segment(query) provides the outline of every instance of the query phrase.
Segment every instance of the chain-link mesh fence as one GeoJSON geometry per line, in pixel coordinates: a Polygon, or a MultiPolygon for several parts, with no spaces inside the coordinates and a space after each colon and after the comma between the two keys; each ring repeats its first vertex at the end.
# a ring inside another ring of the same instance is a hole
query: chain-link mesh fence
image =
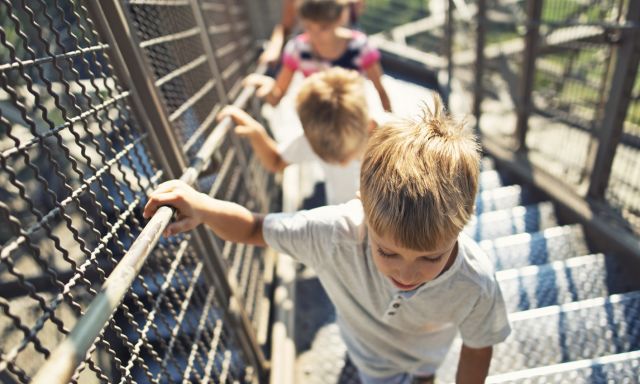
{"type": "Polygon", "coordinates": [[[613,161],[612,172],[605,195],[606,201],[628,222],[635,233],[640,235],[640,109],[640,78],[635,78],[629,109],[626,114],[620,145],[618,147],[613,161]]]}
{"type": "MultiPolygon", "coordinates": [[[[606,216],[628,228],[631,234],[640,234],[637,192],[639,188],[637,168],[638,138],[637,120],[638,68],[638,31],[636,3],[628,0],[586,1],[526,0],[432,0],[399,4],[393,1],[368,2],[360,25],[397,54],[403,44],[409,57],[422,58],[425,65],[449,73],[460,99],[451,101],[453,110],[476,115],[481,136],[509,151],[519,150],[526,153],[527,166],[542,170],[570,190],[602,204],[606,216]],[[429,54],[435,54],[445,61],[430,60],[429,54]],[[381,15],[392,10],[394,15],[383,19],[381,15]]],[[[450,82],[442,91],[448,93],[450,82]]]]}
{"type": "Polygon", "coordinates": [[[533,161],[553,174],[571,184],[577,186],[589,177],[589,151],[591,138],[595,138],[603,120],[605,103],[610,91],[610,83],[613,67],[615,30],[607,31],[602,25],[615,25],[623,19],[625,9],[621,1],[605,1],[563,4],[549,1],[542,6],[540,18],[540,30],[533,85],[532,103],[534,114],[530,121],[526,142],[533,161]],[[565,146],[566,142],[572,142],[571,146],[565,146]]]}
{"type": "MultiPolygon", "coordinates": [[[[27,382],[71,330],[142,229],[141,208],[147,194],[168,172],[159,165],[166,160],[149,146],[157,127],[150,125],[149,114],[164,115],[179,153],[165,147],[167,157],[184,158],[188,164],[214,129],[216,112],[239,93],[241,79],[250,69],[256,54],[248,20],[248,7],[238,2],[156,1],[131,1],[123,3],[120,22],[133,30],[147,78],[122,79],[121,73],[134,74],[135,59],[128,69],[114,57],[122,54],[98,25],[115,25],[113,20],[97,20],[96,4],[64,0],[56,1],[0,1],[0,213],[0,382],[27,382]],[[146,106],[141,84],[150,80],[162,104],[161,110],[141,109],[146,106]],[[216,29],[225,23],[232,26],[225,39],[216,35],[216,29]]],[[[133,284],[79,367],[74,372],[71,382],[245,382],[254,380],[260,369],[240,338],[237,319],[228,313],[229,293],[221,290],[207,263],[220,262],[219,268],[235,277],[231,293],[240,300],[253,334],[264,327],[266,288],[270,265],[262,250],[226,244],[210,235],[208,242],[198,233],[161,240],[151,253],[133,284]]],[[[274,181],[259,168],[247,148],[228,136],[222,140],[210,165],[198,181],[200,189],[222,198],[239,202],[261,212],[275,207],[278,196],[274,181]]]]}

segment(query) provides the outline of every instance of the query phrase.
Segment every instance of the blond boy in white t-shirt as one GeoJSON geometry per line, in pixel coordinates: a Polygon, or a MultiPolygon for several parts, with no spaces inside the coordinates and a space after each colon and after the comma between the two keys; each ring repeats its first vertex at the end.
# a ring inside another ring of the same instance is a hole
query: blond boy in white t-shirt
{"type": "Polygon", "coordinates": [[[458,384],[484,382],[489,370],[493,345],[502,341],[511,333],[504,302],[489,260],[472,239],[461,233],[472,214],[478,188],[479,150],[475,137],[443,112],[440,99],[436,97],[434,109],[426,111],[422,119],[412,122],[391,122],[375,129],[368,143],[362,163],[360,198],[338,206],[330,206],[289,214],[256,214],[237,204],[215,199],[197,192],[179,181],[166,182],[150,195],[144,214],[147,218],[161,205],[173,205],[179,212],[179,220],[167,227],[165,235],[188,231],[203,222],[224,240],[272,247],[313,267],[336,308],[338,323],[350,357],[358,369],[363,384],[392,384],[431,383],[456,333],[460,332],[463,344],[460,355],[456,380],[458,384]]]}
{"type": "Polygon", "coordinates": [[[369,116],[363,78],[356,72],[336,67],[313,75],[305,79],[296,98],[296,108],[304,132],[280,145],[269,136],[263,126],[241,109],[231,106],[225,107],[219,115],[219,119],[230,115],[237,125],[235,132],[240,136],[249,140],[256,155],[264,167],[271,172],[280,172],[290,164],[299,164],[309,162],[318,162],[323,170],[325,178],[325,190],[328,204],[344,203],[354,198],[359,186],[360,159],[370,132],[376,124],[369,116]]]}

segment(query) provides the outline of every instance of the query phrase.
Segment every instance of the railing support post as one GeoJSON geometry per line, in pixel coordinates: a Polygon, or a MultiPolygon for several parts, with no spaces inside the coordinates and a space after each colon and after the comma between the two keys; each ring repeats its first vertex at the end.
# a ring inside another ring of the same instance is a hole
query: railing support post
{"type": "Polygon", "coordinates": [[[445,104],[448,105],[450,93],[451,93],[451,84],[453,76],[453,57],[452,59],[453,51],[453,38],[454,33],[453,20],[453,6],[454,8],[453,0],[447,0],[446,5],[445,34],[445,54],[447,62],[447,71],[445,89],[443,93],[443,96],[445,104]]]}
{"type": "Polygon", "coordinates": [[[477,133],[480,131],[481,104],[483,96],[483,79],[485,62],[484,57],[485,38],[486,18],[486,0],[478,0],[477,5],[476,46],[475,77],[475,81],[472,112],[475,118],[475,129],[477,133]]]}
{"type": "Polygon", "coordinates": [[[529,117],[533,108],[532,103],[532,93],[536,67],[535,64],[539,39],[539,28],[543,4],[543,0],[527,0],[527,31],[525,37],[525,47],[522,60],[523,60],[517,99],[517,116],[515,138],[515,145],[517,150],[521,150],[525,148],[526,142],[526,137],[529,117]]]}
{"type": "MultiPolygon", "coordinates": [[[[595,147],[589,154],[587,166],[591,169],[588,192],[588,196],[598,200],[603,198],[608,184],[615,153],[624,129],[624,125],[634,83],[640,63],[640,28],[636,26],[635,28],[620,29],[620,42],[616,49],[616,60],[614,72],[609,91],[609,97],[606,103],[604,116],[598,134],[592,142],[595,147]]],[[[640,1],[629,1],[628,6],[626,23],[638,23],[640,19],[640,1]]]]}

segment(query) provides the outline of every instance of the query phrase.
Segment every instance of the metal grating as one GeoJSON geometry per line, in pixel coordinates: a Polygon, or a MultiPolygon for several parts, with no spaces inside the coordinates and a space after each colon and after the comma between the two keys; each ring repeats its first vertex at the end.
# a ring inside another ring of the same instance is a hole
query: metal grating
{"type": "Polygon", "coordinates": [[[430,3],[420,0],[403,1],[399,0],[366,0],[365,11],[362,15],[359,22],[363,29],[369,34],[373,34],[385,31],[395,27],[427,17],[430,13],[429,7],[430,3]]]}
{"type": "MultiPolygon", "coordinates": [[[[532,100],[536,118],[532,118],[526,144],[532,155],[532,160],[555,175],[574,185],[579,185],[588,175],[588,156],[591,137],[595,135],[604,118],[604,108],[609,91],[612,66],[613,47],[607,39],[606,31],[598,26],[585,24],[579,26],[549,27],[549,31],[541,36],[540,54],[537,58],[533,88],[532,100]],[[563,145],[567,142],[573,143],[569,148],[563,145]]],[[[584,12],[588,14],[600,9],[595,6],[584,12]]]]}
{"type": "Polygon", "coordinates": [[[612,166],[611,175],[605,195],[606,200],[629,225],[631,229],[636,235],[640,235],[640,110],[640,81],[637,77],[632,92],[630,105],[626,115],[621,141],[616,151],[612,166]]]}
{"type": "MultiPolygon", "coordinates": [[[[113,56],[114,49],[96,25],[94,4],[64,1],[0,1],[0,205],[0,381],[27,383],[84,314],[86,308],[143,228],[141,209],[147,194],[165,175],[149,142],[154,129],[135,106],[137,80],[130,84],[118,76],[123,70],[113,56]]],[[[225,261],[221,251],[230,247],[211,236],[214,248],[203,253],[201,234],[163,239],[149,256],[141,272],[71,378],[71,382],[253,382],[261,370],[249,354],[236,317],[229,315],[229,293],[220,289],[207,265],[214,254],[225,262],[219,270],[232,269],[238,282],[234,288],[254,333],[266,319],[263,312],[269,264],[262,251],[251,247],[229,253],[225,261]]],[[[243,48],[244,64],[225,80],[214,71],[216,58],[207,54],[190,1],[134,1],[125,4],[143,56],[161,103],[174,134],[184,157],[190,162],[214,128],[216,112],[240,90],[239,80],[249,71],[249,60],[256,56],[248,42],[243,48]]],[[[200,188],[261,211],[273,209],[279,192],[273,179],[258,168],[246,149],[227,136],[218,147],[212,162],[199,181],[200,188]]],[[[248,24],[247,8],[236,5],[222,10],[235,25],[248,24]]],[[[250,29],[237,30],[252,42],[250,29]]]]}

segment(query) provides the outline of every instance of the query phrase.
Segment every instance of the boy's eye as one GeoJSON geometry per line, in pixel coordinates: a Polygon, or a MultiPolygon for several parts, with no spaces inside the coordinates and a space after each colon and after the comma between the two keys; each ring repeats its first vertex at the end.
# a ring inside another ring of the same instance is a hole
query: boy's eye
{"type": "Polygon", "coordinates": [[[392,258],[397,255],[390,253],[388,253],[384,251],[380,248],[377,249],[379,250],[377,250],[380,255],[385,258],[392,258]]]}
{"type": "Polygon", "coordinates": [[[426,262],[432,263],[436,263],[440,261],[441,260],[443,256],[442,255],[435,258],[421,257],[421,261],[422,260],[426,262]]]}

